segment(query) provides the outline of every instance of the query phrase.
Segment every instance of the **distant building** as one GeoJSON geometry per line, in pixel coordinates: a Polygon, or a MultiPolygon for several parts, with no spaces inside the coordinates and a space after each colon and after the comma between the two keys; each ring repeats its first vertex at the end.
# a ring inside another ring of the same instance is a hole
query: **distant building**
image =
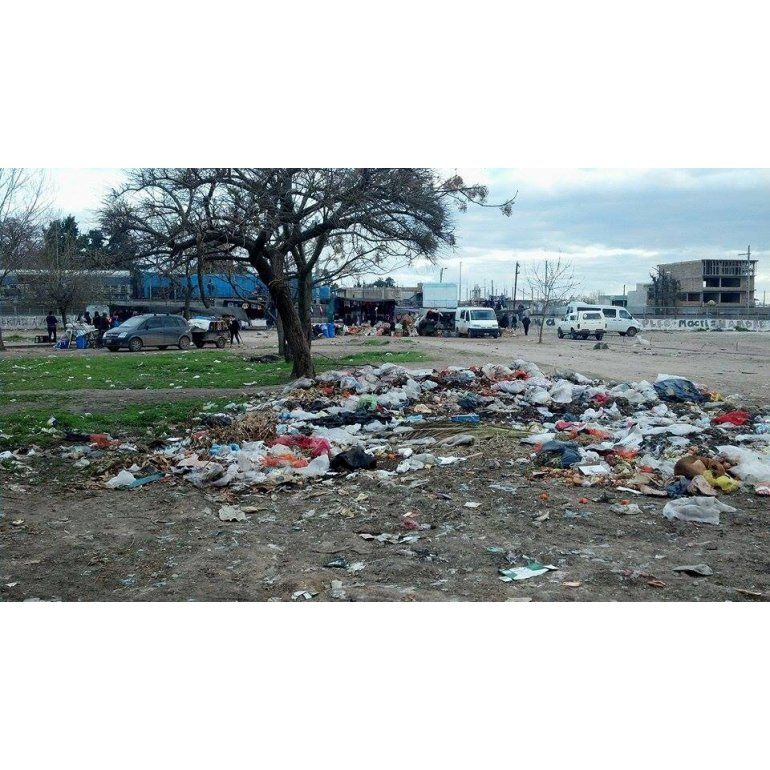
{"type": "Polygon", "coordinates": [[[713,303],[719,307],[745,307],[754,305],[754,287],[757,260],[731,259],[703,259],[658,265],[659,270],[664,271],[679,282],[680,290],[677,300],[678,307],[698,306],[713,303]]]}
{"type": "Polygon", "coordinates": [[[647,306],[648,302],[648,294],[651,284],[649,283],[637,283],[634,289],[627,292],[626,297],[626,306],[632,314],[636,311],[644,310],[647,306]]]}
{"type": "Polygon", "coordinates": [[[626,307],[628,301],[626,295],[622,294],[616,295],[599,295],[597,304],[620,307],[626,307]]]}

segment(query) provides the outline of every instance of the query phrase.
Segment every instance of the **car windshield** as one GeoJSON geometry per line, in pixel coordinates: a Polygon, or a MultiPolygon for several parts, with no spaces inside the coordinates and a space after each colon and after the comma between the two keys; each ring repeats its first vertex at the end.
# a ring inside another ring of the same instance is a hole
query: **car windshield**
{"type": "Polygon", "coordinates": [[[471,311],[471,320],[496,320],[495,312],[490,309],[485,309],[483,310],[477,310],[471,311]]]}
{"type": "Polygon", "coordinates": [[[582,315],[585,320],[596,320],[602,318],[602,314],[597,312],[587,312],[582,315]]]}
{"type": "Polygon", "coordinates": [[[145,318],[141,316],[134,316],[121,323],[121,327],[131,327],[136,326],[143,322],[145,318]]]}

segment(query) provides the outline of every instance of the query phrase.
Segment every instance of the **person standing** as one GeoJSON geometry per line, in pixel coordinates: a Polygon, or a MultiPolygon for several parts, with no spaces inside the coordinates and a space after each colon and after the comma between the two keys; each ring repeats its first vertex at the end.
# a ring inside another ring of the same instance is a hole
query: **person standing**
{"type": "Polygon", "coordinates": [[[87,309],[83,315],[83,319],[88,325],[92,325],[92,319],[90,314],[87,309]]]}
{"type": "Polygon", "coordinates": [[[101,347],[102,343],[102,339],[104,334],[103,321],[101,314],[96,310],[93,317],[92,325],[96,328],[98,334],[97,339],[97,347],[101,347]]]}
{"type": "Polygon", "coordinates": [[[242,343],[240,335],[240,323],[237,318],[233,317],[229,323],[230,339],[230,344],[232,347],[234,340],[238,339],[237,340],[239,347],[242,343]]]}
{"type": "Polygon", "coordinates": [[[52,310],[49,310],[49,312],[45,319],[49,342],[55,342],[56,340],[57,325],[58,321],[52,310]]]}
{"type": "Polygon", "coordinates": [[[525,336],[528,336],[528,333],[531,321],[530,317],[530,313],[529,309],[524,309],[522,316],[522,323],[524,331],[525,336]]]}

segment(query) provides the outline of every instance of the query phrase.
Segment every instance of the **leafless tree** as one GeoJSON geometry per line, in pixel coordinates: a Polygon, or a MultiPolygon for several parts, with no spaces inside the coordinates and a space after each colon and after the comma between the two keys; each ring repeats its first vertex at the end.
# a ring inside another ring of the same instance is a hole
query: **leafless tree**
{"type": "Polygon", "coordinates": [[[43,244],[34,257],[33,263],[36,271],[35,279],[31,282],[28,290],[30,298],[57,310],[62,318],[62,323],[66,326],[69,313],[75,309],[84,307],[88,302],[101,299],[101,287],[95,271],[84,265],[82,252],[75,237],[60,237],[59,232],[47,238],[59,224],[58,220],[51,223],[43,234],[43,244]]]}
{"type": "Polygon", "coordinates": [[[554,308],[567,303],[573,296],[579,285],[574,276],[574,271],[570,262],[564,261],[560,256],[554,260],[546,260],[530,269],[528,276],[528,282],[535,298],[541,305],[542,316],[538,336],[538,343],[542,343],[543,333],[547,316],[554,308]]]}
{"type": "MultiPolygon", "coordinates": [[[[49,205],[47,196],[48,190],[46,177],[43,173],[36,170],[12,168],[0,168],[0,289],[10,273],[26,265],[37,246],[41,220],[49,205]]],[[[2,330],[0,327],[0,350],[4,349],[2,337],[2,330]]]]}
{"type": "MultiPolygon", "coordinates": [[[[419,258],[436,260],[443,249],[454,246],[453,210],[464,210],[468,204],[488,205],[486,187],[465,184],[459,176],[443,179],[431,169],[257,169],[249,168],[153,169],[130,170],[127,183],[108,196],[101,221],[108,232],[129,232],[142,243],[143,253],[201,260],[239,262],[253,269],[268,289],[279,316],[293,363],[294,376],[313,375],[309,329],[313,279],[322,267],[327,281],[367,269],[397,262],[408,263],[419,258]]],[[[505,215],[510,215],[514,199],[496,205],[505,215]]]]}

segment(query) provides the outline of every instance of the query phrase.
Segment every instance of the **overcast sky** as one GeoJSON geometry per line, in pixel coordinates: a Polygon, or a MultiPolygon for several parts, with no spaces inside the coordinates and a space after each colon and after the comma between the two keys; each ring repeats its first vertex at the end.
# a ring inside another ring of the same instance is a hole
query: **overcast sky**
{"type": "MultiPolygon", "coordinates": [[[[752,256],[758,257],[757,300],[762,302],[762,292],[770,289],[770,170],[711,169],[707,170],[537,169],[457,169],[466,181],[487,183],[491,202],[518,194],[511,218],[474,207],[457,216],[457,250],[442,259],[445,281],[458,281],[461,259],[463,287],[494,281],[496,290],[512,287],[514,261],[519,260],[523,266],[519,286],[526,285],[527,266],[548,256],[570,260],[583,290],[618,293],[646,280],[652,267],[658,263],[690,259],[736,257],[751,243],[752,256]]],[[[84,229],[94,224],[94,213],[103,195],[123,178],[119,169],[52,169],[51,174],[57,208],[64,214],[74,213],[84,229]]],[[[438,280],[438,269],[428,265],[418,265],[391,274],[401,284],[438,280]]]]}

